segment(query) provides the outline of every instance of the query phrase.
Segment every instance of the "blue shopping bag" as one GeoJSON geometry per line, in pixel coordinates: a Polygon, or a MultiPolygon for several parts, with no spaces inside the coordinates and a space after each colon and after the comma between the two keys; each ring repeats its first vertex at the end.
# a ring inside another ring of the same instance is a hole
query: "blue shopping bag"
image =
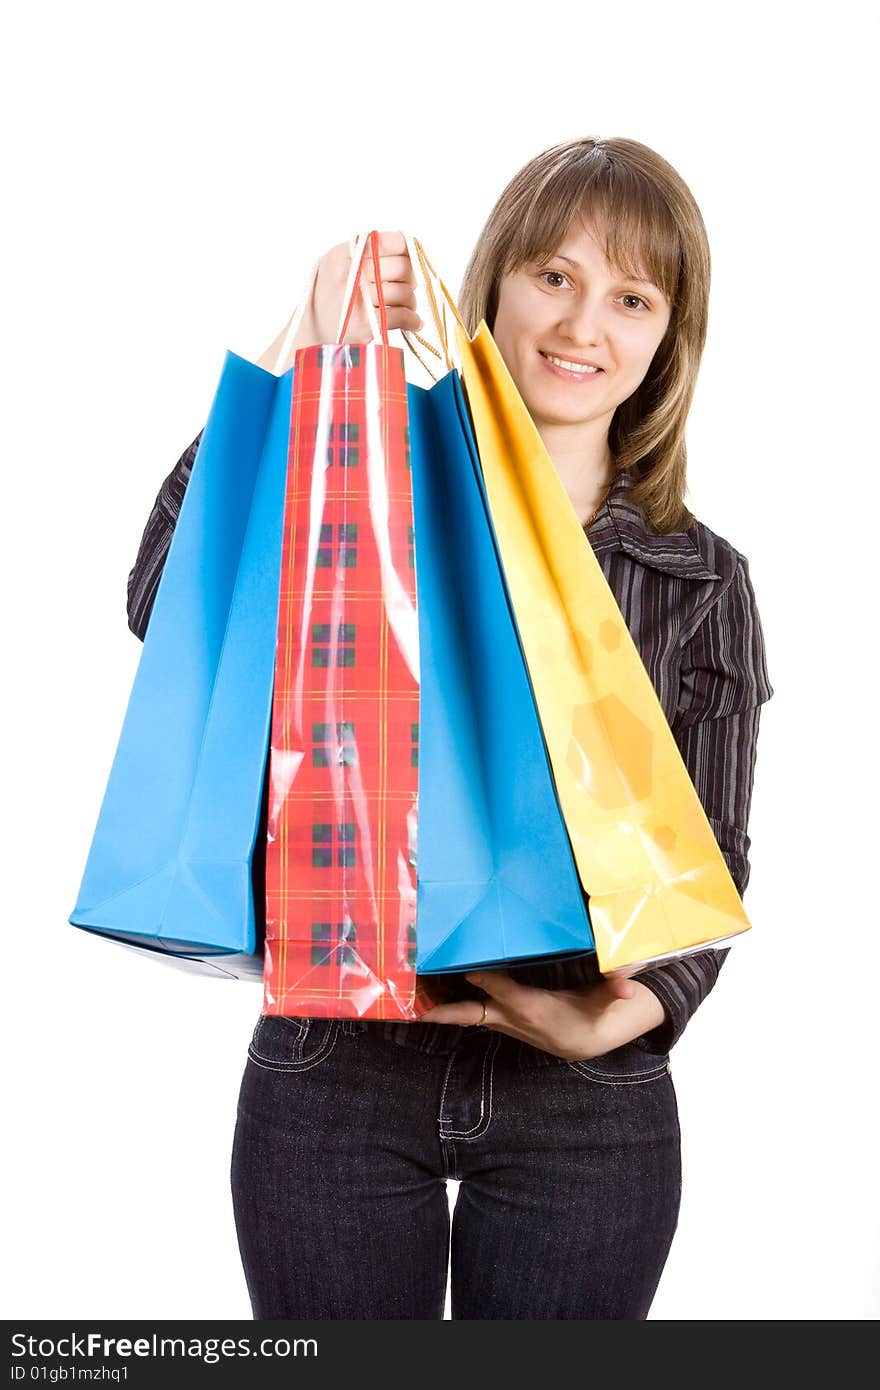
{"type": "Polygon", "coordinates": [[[581,956],[595,950],[588,913],[558,800],[543,735],[503,573],[469,413],[457,372],[451,371],[429,390],[408,383],[420,653],[420,695],[416,966],[424,974],[581,956]]]}
{"type": "Polygon", "coordinates": [[[293,369],[278,377],[228,351],[165,562],[71,923],[190,968],[237,977],[262,977],[261,925],[265,920],[264,895],[252,880],[252,857],[264,817],[293,369]]]}

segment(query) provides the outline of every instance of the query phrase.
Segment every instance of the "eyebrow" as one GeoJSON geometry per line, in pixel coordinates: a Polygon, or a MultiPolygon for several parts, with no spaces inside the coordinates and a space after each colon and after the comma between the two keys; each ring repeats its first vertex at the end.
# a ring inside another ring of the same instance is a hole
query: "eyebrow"
{"type": "MultiPolygon", "coordinates": [[[[622,277],[633,282],[657,289],[658,287],[652,281],[634,276],[626,275],[622,277]]],[[[583,269],[580,263],[573,259],[557,253],[555,258],[564,261],[577,270],[583,269]]]]}

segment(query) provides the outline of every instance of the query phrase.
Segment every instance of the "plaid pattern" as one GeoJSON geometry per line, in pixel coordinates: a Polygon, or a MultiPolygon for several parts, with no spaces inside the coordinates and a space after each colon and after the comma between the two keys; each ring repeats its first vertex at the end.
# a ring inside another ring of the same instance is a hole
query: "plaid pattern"
{"type": "Polygon", "coordinates": [[[416,593],[406,389],[402,349],[363,344],[307,347],[296,353],[269,763],[270,791],[266,854],[266,938],[263,1011],[268,1014],[385,1019],[415,1018],[435,1001],[417,986],[414,964],[417,887],[416,854],[419,701],[416,593]]]}

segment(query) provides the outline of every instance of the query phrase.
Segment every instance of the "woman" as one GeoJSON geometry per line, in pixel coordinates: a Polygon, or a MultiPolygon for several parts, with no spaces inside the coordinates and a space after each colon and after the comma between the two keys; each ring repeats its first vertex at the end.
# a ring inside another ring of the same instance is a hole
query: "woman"
{"type": "MultiPolygon", "coordinates": [[[[232,1158],[233,1211],[255,1318],[443,1318],[450,1236],[446,1178],[460,1181],[451,1234],[453,1319],[645,1319],[677,1228],[681,1189],[680,1128],[668,1054],[717,978],[727,950],[706,950],[650,969],[633,981],[601,980],[593,958],[447,977],[456,992],[416,1023],[261,1017],[254,1032],[241,1091],[232,1158]]],[[[468,265],[458,305],[470,332],[485,318],[552,459],[635,640],[740,895],[749,877],[747,828],[761,704],[771,697],[761,627],[744,555],[693,517],[683,503],[686,480],[685,424],[706,334],[710,255],[700,211],[679,175],[654,152],[635,141],[583,139],[546,150],[517,174],[494,207],[468,265]]],[[[196,439],[163,484],[129,579],[129,622],[142,637],[198,443],[196,439]]],[[[323,257],[295,346],[334,340],[349,262],[345,243],[323,257]]],[[[402,234],[382,234],[381,277],[392,328],[417,330],[415,280],[402,234]]],[[[371,337],[362,305],[349,326],[348,342],[371,337]]],[[[261,362],[274,363],[284,330],[261,362]]]]}

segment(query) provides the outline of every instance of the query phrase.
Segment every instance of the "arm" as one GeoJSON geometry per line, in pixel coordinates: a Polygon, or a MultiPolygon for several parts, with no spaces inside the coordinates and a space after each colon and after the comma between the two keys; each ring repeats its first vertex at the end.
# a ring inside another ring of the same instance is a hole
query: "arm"
{"type": "Polygon", "coordinates": [[[143,641],[171,540],[203,431],[200,431],[162,483],[144,531],[134,566],[128,575],[127,590],[128,625],[131,631],[143,641]]]}
{"type": "MultiPolygon", "coordinates": [[[[745,556],[741,556],[732,581],[721,593],[683,650],[681,695],[672,731],[738,892],[743,897],[750,876],[748,824],[752,797],[761,706],[775,693],[768,677],[763,633],[745,556]]],[[[647,1052],[666,1053],[678,1041],[691,1017],[713,987],[730,948],[698,952],[642,972],[636,980],[654,993],[664,1007],[667,1017],[661,1025],[635,1040],[647,1052]]]]}
{"type": "MultiPolygon", "coordinates": [[[[179,516],[185,492],[204,430],[202,430],[187,448],[161,486],[145,528],[135,563],[128,576],[127,591],[128,626],[143,642],[175,526],[179,516]]],[[[284,362],[277,361],[290,321],[259,358],[257,365],[281,375],[291,366],[297,349],[321,341],[311,307],[306,312],[284,362]]]]}
{"type": "MultiPolygon", "coordinates": [[[[767,673],[763,635],[745,558],[740,554],[734,576],[714,602],[683,650],[680,698],[671,729],[740,896],[749,879],[747,828],[753,785],[760,706],[774,694],[767,673]]],[[[494,1000],[491,1025],[555,1054],[572,1058],[598,1055],[632,1041],[647,1052],[663,1055],[673,1048],[696,1009],[712,989],[729,948],[703,950],[648,969],[629,981],[621,976],[600,977],[585,988],[545,989],[524,984],[521,971],[471,971],[464,976],[494,1000]]],[[[436,1006],[421,1015],[421,1021],[468,1024],[480,1021],[474,999],[436,1006]]]]}
{"type": "MultiPolygon", "coordinates": [[[[203,431],[199,432],[162,484],[143,534],[135,564],[128,576],[128,624],[137,637],[144,638],[172,536],[203,431]]],[[[293,364],[296,348],[334,340],[334,326],[342,309],[350,262],[348,242],[333,247],[319,260],[311,295],[294,339],[283,361],[279,360],[291,319],[259,358],[257,365],[280,376],[293,364]]],[[[388,309],[387,328],[416,331],[424,325],[415,308],[415,275],[408,263],[408,251],[403,233],[391,232],[379,234],[377,248],[381,259],[385,260],[381,280],[388,309]],[[401,257],[407,257],[407,268],[402,272],[399,262],[401,257]],[[412,309],[399,302],[403,292],[407,304],[412,303],[412,309]]],[[[370,341],[371,329],[360,299],[351,314],[345,342],[370,341]]],[[[365,266],[367,285],[375,280],[368,256],[365,266]]],[[[378,305],[378,293],[373,283],[372,302],[378,305]]]]}

